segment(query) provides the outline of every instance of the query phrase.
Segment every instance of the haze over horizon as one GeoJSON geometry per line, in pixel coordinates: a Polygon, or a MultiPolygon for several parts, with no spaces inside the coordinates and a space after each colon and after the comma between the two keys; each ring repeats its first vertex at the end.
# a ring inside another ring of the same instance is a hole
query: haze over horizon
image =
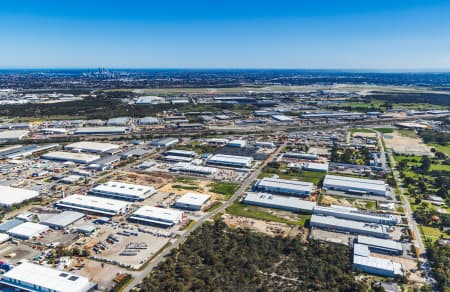
{"type": "Polygon", "coordinates": [[[224,3],[171,1],[170,4],[141,0],[124,3],[120,1],[78,1],[74,3],[63,3],[51,0],[2,3],[0,10],[0,32],[4,40],[0,50],[0,68],[146,68],[233,69],[237,68],[266,69],[316,69],[398,71],[448,71],[450,67],[450,38],[446,37],[450,31],[450,1],[432,1],[333,1],[298,1],[294,3],[261,1],[256,4],[228,1],[224,3]]]}

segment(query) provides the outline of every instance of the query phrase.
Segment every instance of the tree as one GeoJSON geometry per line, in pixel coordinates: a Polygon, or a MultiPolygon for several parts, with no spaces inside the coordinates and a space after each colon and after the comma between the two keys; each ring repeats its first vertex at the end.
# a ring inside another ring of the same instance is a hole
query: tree
{"type": "Polygon", "coordinates": [[[402,170],[406,169],[408,165],[408,161],[406,159],[402,159],[404,160],[401,160],[398,164],[399,169],[402,170]]]}
{"type": "Polygon", "coordinates": [[[429,157],[424,155],[422,158],[422,162],[420,167],[423,171],[427,172],[430,168],[431,164],[431,161],[429,157]]]}

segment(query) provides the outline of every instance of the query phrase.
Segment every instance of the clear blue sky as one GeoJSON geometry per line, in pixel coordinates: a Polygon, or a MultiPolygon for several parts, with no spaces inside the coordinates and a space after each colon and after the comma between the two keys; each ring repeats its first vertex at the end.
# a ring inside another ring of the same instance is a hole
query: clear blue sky
{"type": "Polygon", "coordinates": [[[432,0],[309,0],[239,1],[231,0],[185,1],[97,0],[57,0],[11,1],[5,0],[0,3],[0,68],[35,67],[78,67],[175,68],[305,68],[443,70],[450,70],[450,1],[432,0]]]}

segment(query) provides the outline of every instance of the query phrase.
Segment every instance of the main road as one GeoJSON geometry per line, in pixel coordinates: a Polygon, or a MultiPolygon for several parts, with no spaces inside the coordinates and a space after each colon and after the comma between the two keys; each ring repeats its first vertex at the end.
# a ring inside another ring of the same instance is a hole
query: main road
{"type": "Polygon", "coordinates": [[[197,229],[207,220],[211,219],[216,215],[222,212],[244,194],[247,189],[252,183],[261,173],[262,169],[266,166],[268,162],[272,161],[280,152],[286,144],[283,143],[270,155],[254,170],[250,174],[242,183],[238,190],[234,193],[230,199],[218,208],[202,217],[189,229],[174,241],[171,245],[166,248],[148,263],[146,267],[141,271],[136,274],[131,282],[122,290],[128,292],[141,282],[159,263],[163,261],[168,254],[174,249],[178,248],[187,238],[187,237],[197,229]]]}

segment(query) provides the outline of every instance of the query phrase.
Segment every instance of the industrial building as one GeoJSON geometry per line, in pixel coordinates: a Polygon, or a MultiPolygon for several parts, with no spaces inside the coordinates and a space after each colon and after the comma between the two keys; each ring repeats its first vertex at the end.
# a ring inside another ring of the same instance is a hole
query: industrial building
{"type": "Polygon", "coordinates": [[[67,161],[72,162],[83,164],[88,164],[92,162],[101,158],[101,156],[92,154],[81,153],[77,153],[58,151],[54,151],[43,155],[40,157],[43,159],[58,161],[62,161],[67,162],[67,161]]]}
{"type": "Polygon", "coordinates": [[[324,172],[328,172],[329,166],[327,163],[316,163],[308,162],[310,163],[306,163],[303,165],[303,169],[309,171],[324,172]]]}
{"type": "Polygon", "coordinates": [[[88,169],[98,170],[102,171],[108,169],[110,169],[121,160],[121,156],[119,155],[109,155],[101,157],[101,158],[94,161],[88,165],[88,169]]]}
{"type": "Polygon", "coordinates": [[[28,130],[7,130],[9,131],[4,131],[0,132],[0,141],[9,141],[20,140],[27,136],[29,132],[28,130]]]}
{"type": "Polygon", "coordinates": [[[13,228],[24,223],[26,221],[15,218],[16,219],[11,219],[4,222],[0,224],[0,231],[1,233],[5,233],[7,232],[13,228]]]}
{"type": "Polygon", "coordinates": [[[114,181],[110,181],[105,183],[98,185],[90,190],[90,193],[97,196],[108,197],[116,199],[132,201],[140,201],[144,200],[155,193],[156,191],[154,187],[125,183],[114,181]]]}
{"type": "Polygon", "coordinates": [[[179,150],[173,149],[165,152],[164,155],[170,156],[174,156],[191,157],[195,157],[197,155],[195,151],[179,150]]]}
{"type": "Polygon", "coordinates": [[[278,122],[287,123],[293,122],[294,120],[294,119],[285,115],[278,114],[276,115],[272,115],[272,119],[273,119],[278,122]]]}
{"type": "Polygon", "coordinates": [[[168,138],[158,139],[160,140],[155,140],[151,142],[151,145],[157,147],[169,147],[174,145],[178,143],[179,143],[179,139],[175,138],[167,137],[168,138]]]}
{"type": "Polygon", "coordinates": [[[310,221],[310,226],[335,232],[339,232],[371,236],[381,238],[390,238],[387,226],[379,224],[372,223],[368,223],[337,218],[329,216],[324,216],[313,214],[310,221]]]}
{"type": "Polygon", "coordinates": [[[349,119],[360,118],[364,116],[364,114],[363,113],[355,112],[347,112],[342,111],[338,112],[322,112],[310,113],[306,113],[299,115],[303,118],[308,119],[327,118],[342,119],[349,119]]]}
{"type": "Polygon", "coordinates": [[[55,206],[61,209],[79,211],[85,213],[99,214],[105,216],[112,216],[125,214],[128,211],[129,203],[124,201],[98,197],[94,196],[87,196],[75,194],[60,200],[55,203],[55,206]]]}
{"type": "Polygon", "coordinates": [[[30,222],[25,222],[22,224],[18,225],[11,229],[7,231],[8,234],[13,237],[25,240],[28,240],[38,236],[43,233],[47,231],[49,228],[48,226],[36,223],[30,222]]]}
{"type": "Polygon", "coordinates": [[[254,189],[260,191],[270,193],[289,195],[298,196],[308,196],[312,193],[313,184],[309,182],[305,182],[293,180],[280,179],[274,178],[264,178],[256,181],[254,185],[254,189]]]}
{"type": "Polygon", "coordinates": [[[260,193],[248,192],[241,203],[245,204],[277,209],[290,211],[298,213],[312,213],[313,209],[316,204],[315,202],[307,201],[296,197],[288,196],[283,196],[264,193],[260,193]]]}
{"type": "Polygon", "coordinates": [[[218,138],[211,138],[207,140],[207,141],[209,145],[220,146],[224,146],[228,144],[229,142],[229,140],[228,139],[218,138]]]}
{"type": "Polygon", "coordinates": [[[357,243],[366,245],[371,252],[372,252],[395,255],[402,255],[403,253],[403,247],[401,243],[396,241],[384,239],[370,237],[366,236],[358,235],[357,239],[357,243]]]}
{"type": "Polygon", "coordinates": [[[260,142],[255,142],[255,147],[266,148],[274,148],[276,147],[275,143],[271,142],[266,142],[258,141],[260,142]]]}
{"type": "Polygon", "coordinates": [[[16,146],[8,147],[5,149],[0,149],[0,158],[7,159],[15,159],[27,157],[33,155],[34,153],[43,152],[43,151],[58,147],[60,145],[56,144],[49,144],[47,145],[40,146],[36,145],[26,145],[22,146],[20,145],[16,146]]]}
{"type": "Polygon", "coordinates": [[[79,128],[74,131],[74,134],[79,135],[110,135],[121,134],[125,134],[130,130],[126,127],[113,127],[108,126],[104,127],[87,127],[79,128]]]}
{"type": "Polygon", "coordinates": [[[163,157],[165,161],[174,162],[190,162],[194,159],[190,157],[180,156],[168,155],[163,157]]]}
{"type": "Polygon", "coordinates": [[[229,147],[234,147],[243,148],[247,146],[247,142],[246,140],[236,139],[237,140],[232,140],[226,145],[229,147]]]}
{"type": "Polygon", "coordinates": [[[217,170],[216,168],[210,167],[200,166],[189,163],[181,162],[180,162],[170,167],[170,170],[176,172],[181,172],[189,174],[209,175],[214,174],[217,170]]]}
{"type": "Polygon", "coordinates": [[[90,282],[88,278],[67,272],[27,262],[23,262],[23,263],[6,272],[2,277],[0,281],[0,285],[8,287],[13,290],[28,291],[76,292],[84,292],[93,291],[97,287],[95,283],[90,282]]]}
{"type": "Polygon", "coordinates": [[[245,167],[250,168],[252,164],[253,160],[253,157],[241,156],[230,155],[216,154],[211,157],[207,162],[209,164],[220,165],[224,166],[237,167],[245,167]]]}
{"type": "Polygon", "coordinates": [[[341,176],[331,175],[326,175],[323,184],[323,188],[329,190],[335,190],[352,193],[363,195],[366,194],[381,196],[386,196],[388,193],[387,185],[384,181],[380,180],[365,179],[359,178],[341,176]]]}
{"type": "Polygon", "coordinates": [[[180,222],[184,213],[181,211],[171,209],[154,207],[152,206],[143,206],[134,212],[129,218],[130,221],[139,223],[144,224],[153,225],[163,227],[170,227],[180,222]]]}
{"type": "Polygon", "coordinates": [[[283,158],[303,159],[306,160],[318,160],[319,158],[319,156],[315,154],[311,154],[298,152],[287,152],[283,154],[283,158]]]}
{"type": "Polygon", "coordinates": [[[175,205],[174,203],[174,207],[182,209],[184,209],[196,211],[201,210],[202,207],[210,200],[211,196],[207,194],[205,194],[193,193],[189,192],[177,199],[175,205]]]}
{"type": "Polygon", "coordinates": [[[332,216],[338,218],[351,220],[369,223],[383,224],[388,225],[394,225],[398,224],[400,220],[398,216],[393,215],[389,214],[382,214],[372,213],[360,211],[356,208],[340,206],[334,205],[329,206],[331,207],[319,206],[314,207],[314,214],[318,215],[327,216],[332,216]]]}
{"type": "Polygon", "coordinates": [[[159,119],[155,117],[146,117],[138,119],[137,123],[140,125],[152,125],[159,124],[159,119]]]}
{"type": "Polygon", "coordinates": [[[27,189],[10,187],[8,186],[1,186],[0,184],[0,205],[5,206],[10,206],[12,205],[21,203],[21,202],[35,198],[39,196],[39,192],[37,191],[27,189]]]}
{"type": "Polygon", "coordinates": [[[120,149],[120,146],[116,144],[95,142],[84,141],[82,142],[78,142],[70,144],[64,147],[64,149],[73,151],[84,152],[99,153],[103,153],[108,151],[120,149]]]}
{"type": "Polygon", "coordinates": [[[53,216],[41,222],[41,223],[50,227],[54,229],[62,229],[74,223],[84,217],[85,215],[82,213],[74,211],[63,211],[63,212],[53,216]]]}
{"type": "Polygon", "coordinates": [[[403,275],[403,269],[401,264],[397,262],[390,260],[382,258],[374,257],[370,255],[369,247],[367,245],[356,243],[354,245],[353,262],[353,266],[354,270],[376,275],[382,276],[393,277],[398,277],[403,275]]]}

